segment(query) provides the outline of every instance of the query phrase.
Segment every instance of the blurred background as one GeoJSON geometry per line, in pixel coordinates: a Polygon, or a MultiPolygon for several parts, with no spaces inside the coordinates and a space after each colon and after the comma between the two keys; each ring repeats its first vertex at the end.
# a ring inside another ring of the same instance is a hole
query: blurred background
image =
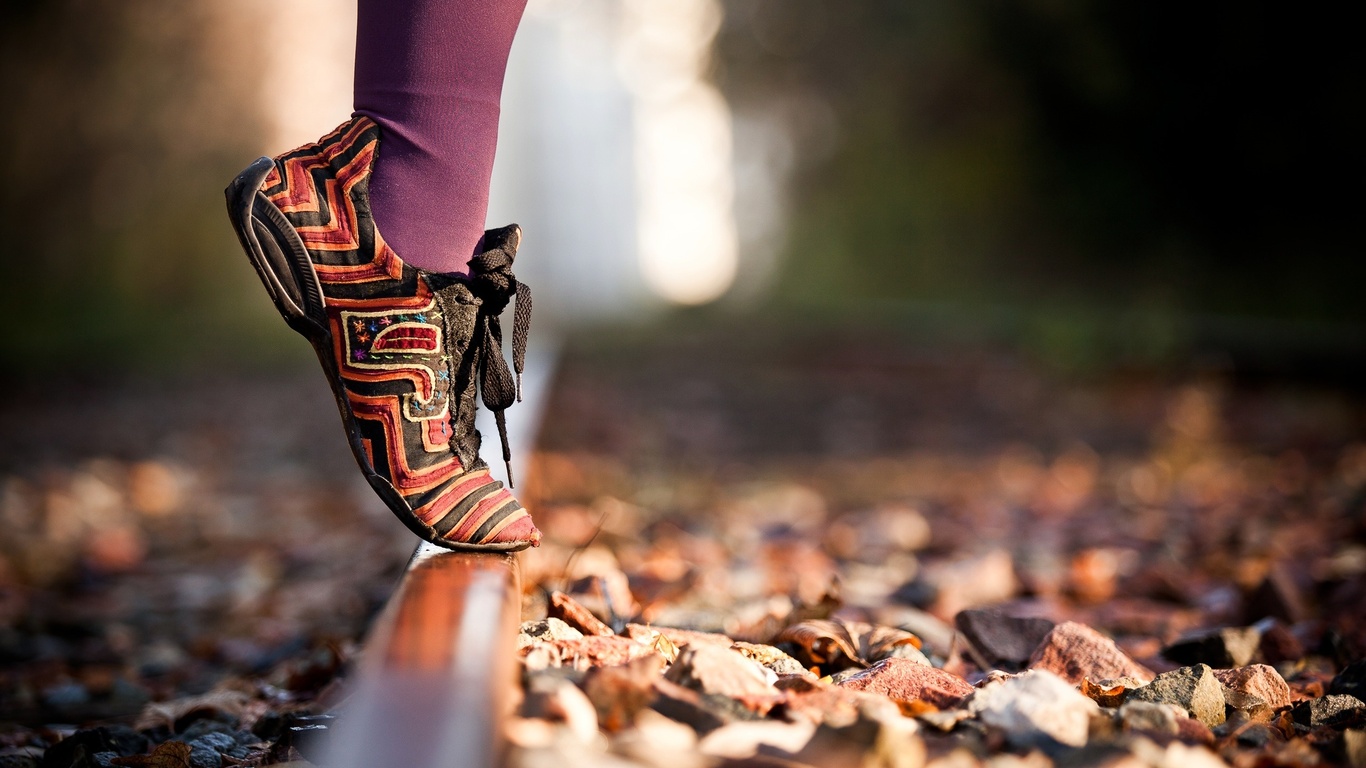
{"type": "MultiPolygon", "coordinates": [[[[900,604],[947,619],[962,606],[1021,600],[1054,617],[1128,603],[1090,621],[1134,638],[1135,655],[1191,626],[1278,616],[1311,643],[1366,641],[1366,413],[1360,399],[1366,348],[1366,273],[1356,187],[1363,174],[1362,50],[1353,27],[1322,6],[1133,1],[532,0],[510,63],[490,225],[518,220],[529,233],[517,272],[537,293],[537,392],[516,437],[534,471],[523,493],[550,536],[536,563],[595,541],[600,555],[575,562],[630,576],[639,606],[652,606],[641,584],[682,582],[702,597],[650,609],[692,626],[725,627],[734,600],[820,601],[833,576],[862,611],[900,604]],[[693,575],[660,552],[732,577],[693,575]]],[[[325,682],[384,595],[413,542],[359,480],[309,348],[278,320],[223,216],[222,187],[253,158],[311,141],[349,116],[353,14],[345,1],[5,0],[0,6],[0,85],[7,137],[0,145],[0,226],[8,233],[0,289],[0,376],[11,395],[0,408],[0,706],[22,720],[75,722],[290,664],[279,685],[325,682]]]]}

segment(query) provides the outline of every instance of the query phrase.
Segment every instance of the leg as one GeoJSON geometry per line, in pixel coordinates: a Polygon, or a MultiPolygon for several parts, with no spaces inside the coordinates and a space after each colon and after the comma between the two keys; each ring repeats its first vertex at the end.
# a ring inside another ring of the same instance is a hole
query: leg
{"type": "Polygon", "coordinates": [[[385,239],[406,262],[430,271],[464,273],[483,236],[497,135],[500,98],[507,59],[526,0],[359,0],[357,47],[354,92],[355,114],[371,117],[381,128],[383,144],[370,181],[370,198],[376,220],[383,223],[385,239]]]}

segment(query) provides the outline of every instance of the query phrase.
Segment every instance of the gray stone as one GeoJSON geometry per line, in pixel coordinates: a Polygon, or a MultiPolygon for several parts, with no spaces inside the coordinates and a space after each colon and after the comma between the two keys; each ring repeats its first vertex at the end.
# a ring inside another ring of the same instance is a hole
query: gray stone
{"type": "Polygon", "coordinates": [[[531,645],[534,641],[547,642],[580,639],[584,637],[583,633],[557,618],[551,617],[541,621],[526,622],[521,625],[518,641],[518,650],[531,645]]]}
{"type": "Polygon", "coordinates": [[[191,747],[202,746],[220,753],[224,753],[236,746],[237,743],[233,736],[220,732],[207,733],[189,742],[191,747]]]}
{"type": "Polygon", "coordinates": [[[1146,732],[1174,736],[1180,732],[1178,720],[1186,717],[1185,711],[1177,705],[1134,700],[1127,702],[1120,707],[1117,716],[1124,730],[1146,732]]]}
{"type": "MultiPolygon", "coordinates": [[[[901,717],[880,717],[861,712],[859,718],[849,725],[835,726],[824,724],[817,727],[803,748],[789,757],[797,764],[835,768],[863,766],[878,766],[882,768],[922,768],[926,762],[927,750],[915,721],[901,717]]],[[[779,753],[776,757],[787,757],[779,753]]]]}
{"type": "Polygon", "coordinates": [[[991,683],[976,691],[965,706],[984,723],[1005,733],[1007,740],[1015,746],[1048,746],[1052,741],[1078,748],[1085,745],[1091,716],[1100,710],[1097,705],[1055,674],[1042,670],[1033,670],[997,683],[991,683]]]}
{"type": "Polygon", "coordinates": [[[764,747],[790,754],[798,752],[808,743],[816,729],[816,725],[809,722],[791,723],[773,720],[731,722],[709,732],[698,744],[699,752],[712,757],[735,760],[741,760],[756,756],[764,747]]]}
{"type": "Polygon", "coordinates": [[[1327,695],[1321,698],[1298,702],[1292,709],[1292,716],[1296,724],[1307,728],[1332,727],[1340,727],[1363,724],[1366,720],[1366,702],[1349,695],[1327,695]]]}
{"type": "Polygon", "coordinates": [[[769,645],[736,641],[731,647],[732,650],[749,659],[759,663],[781,677],[794,675],[806,677],[811,675],[796,659],[779,649],[769,645]]]}
{"type": "Polygon", "coordinates": [[[1041,618],[1016,618],[994,609],[971,609],[959,612],[955,617],[955,624],[979,662],[987,667],[1016,671],[1024,667],[1035,650],[1054,627],[1054,622],[1041,618]]]}
{"type": "Polygon", "coordinates": [[[1211,727],[1221,724],[1225,719],[1225,703],[1222,685],[1208,665],[1198,664],[1158,675],[1152,682],[1145,686],[1129,692],[1128,700],[1175,704],[1205,725],[1211,727]]]}
{"type": "Polygon", "coordinates": [[[1236,742],[1241,746],[1255,748],[1259,748],[1279,739],[1283,738],[1267,724],[1261,723],[1251,723],[1239,729],[1236,733],[1236,742]]]}
{"type": "Polygon", "coordinates": [[[1256,627],[1227,628],[1197,633],[1183,637],[1162,650],[1163,657],[1178,664],[1189,665],[1203,663],[1215,668],[1241,667],[1251,663],[1258,650],[1262,632],[1256,627]]]}
{"type": "Polygon", "coordinates": [[[599,721],[594,704],[580,688],[563,677],[543,673],[529,677],[525,686],[525,692],[519,713],[525,717],[564,723],[579,742],[586,744],[593,742],[599,731],[599,721]]]}

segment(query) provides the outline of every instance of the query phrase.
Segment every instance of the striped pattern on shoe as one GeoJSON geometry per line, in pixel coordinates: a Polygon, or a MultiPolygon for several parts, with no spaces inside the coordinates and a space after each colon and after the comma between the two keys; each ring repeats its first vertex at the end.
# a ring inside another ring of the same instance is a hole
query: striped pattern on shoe
{"type": "Polygon", "coordinates": [[[541,536],[528,513],[479,458],[480,435],[473,427],[478,393],[496,412],[502,433],[501,409],[511,404],[508,367],[502,356],[498,315],[512,297],[518,298],[514,361],[520,373],[531,296],[509,271],[521,234],[515,225],[486,234],[487,251],[475,259],[470,277],[432,273],[405,264],[385,242],[373,220],[368,201],[368,181],[381,140],[379,127],[363,116],[347,122],[317,142],[253,164],[227,188],[230,216],[246,251],[282,316],[313,343],[334,392],[353,451],[368,480],[399,518],[420,537],[447,548],[510,551],[537,544],[541,536]]]}

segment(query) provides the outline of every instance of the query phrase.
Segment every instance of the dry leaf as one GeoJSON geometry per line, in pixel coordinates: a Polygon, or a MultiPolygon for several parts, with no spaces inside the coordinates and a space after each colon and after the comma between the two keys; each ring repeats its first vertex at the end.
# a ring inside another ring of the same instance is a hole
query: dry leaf
{"type": "Polygon", "coordinates": [[[551,594],[550,604],[547,610],[549,616],[557,618],[586,635],[610,636],[615,634],[607,625],[596,617],[585,607],[563,592],[556,591],[551,594]]]}
{"type": "Polygon", "coordinates": [[[896,702],[903,716],[910,717],[917,717],[938,712],[939,708],[928,702],[923,700],[914,700],[910,701],[898,701],[896,702]]]}
{"type": "Polygon", "coordinates": [[[1125,693],[1127,689],[1125,684],[1121,682],[1115,682],[1108,685],[1101,683],[1094,683],[1088,678],[1083,678],[1080,687],[1080,692],[1103,707],[1112,708],[1119,707],[1123,702],[1125,693]]]}
{"type": "Polygon", "coordinates": [[[663,657],[668,663],[673,663],[678,657],[679,651],[676,645],[664,634],[659,634],[655,639],[652,645],[653,649],[663,657]]]}
{"type": "Polygon", "coordinates": [[[844,625],[833,621],[825,620],[809,620],[790,626],[782,631],[775,640],[775,643],[792,643],[796,648],[795,657],[807,667],[819,666],[827,672],[850,666],[867,666],[861,661],[856,643],[844,625]]]}
{"type": "Polygon", "coordinates": [[[160,745],[150,754],[111,759],[111,764],[133,768],[190,768],[191,747],[187,743],[176,741],[167,741],[160,745]]]}
{"type": "Polygon", "coordinates": [[[134,724],[135,730],[148,730],[162,725],[174,731],[176,722],[193,712],[206,711],[234,719],[239,718],[253,698],[243,691],[219,689],[207,693],[166,702],[152,703],[145,706],[134,724]]]}
{"type": "Polygon", "coordinates": [[[918,650],[923,646],[921,640],[914,634],[898,628],[861,622],[841,621],[851,637],[855,639],[859,654],[858,658],[867,665],[893,655],[896,647],[909,645],[918,650]]]}

